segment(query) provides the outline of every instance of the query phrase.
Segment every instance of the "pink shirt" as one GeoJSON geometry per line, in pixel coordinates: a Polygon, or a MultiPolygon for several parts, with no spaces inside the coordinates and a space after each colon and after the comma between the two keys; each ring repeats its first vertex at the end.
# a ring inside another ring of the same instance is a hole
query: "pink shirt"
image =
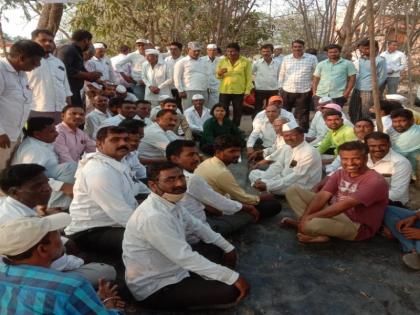
{"type": "Polygon", "coordinates": [[[59,157],[59,163],[72,162],[78,162],[83,154],[84,153],[94,152],[96,149],[96,144],[85,132],[78,128],[74,131],[67,126],[64,121],[56,126],[56,128],[58,135],[54,143],[54,149],[59,157]]]}
{"type": "Polygon", "coordinates": [[[322,189],[323,191],[327,191],[333,194],[331,203],[337,202],[342,200],[346,197],[351,197],[361,202],[356,206],[348,209],[344,212],[352,221],[360,223],[360,226],[356,240],[363,240],[373,237],[380,227],[383,219],[385,209],[388,203],[388,186],[383,176],[373,170],[368,170],[361,175],[356,177],[351,177],[341,168],[330,177],[322,189]]]}

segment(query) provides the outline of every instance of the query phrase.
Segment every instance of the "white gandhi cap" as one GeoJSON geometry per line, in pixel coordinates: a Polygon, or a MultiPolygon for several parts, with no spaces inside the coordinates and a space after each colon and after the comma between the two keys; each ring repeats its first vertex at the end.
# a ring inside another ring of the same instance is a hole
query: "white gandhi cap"
{"type": "Polygon", "coordinates": [[[285,124],[283,124],[282,129],[283,132],[290,131],[299,127],[299,126],[295,121],[291,121],[285,124]]]}

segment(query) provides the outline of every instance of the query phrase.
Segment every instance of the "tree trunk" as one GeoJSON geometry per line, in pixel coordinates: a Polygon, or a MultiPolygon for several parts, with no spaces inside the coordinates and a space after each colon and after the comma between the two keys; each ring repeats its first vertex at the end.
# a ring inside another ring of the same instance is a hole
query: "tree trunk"
{"type": "Polygon", "coordinates": [[[55,35],[57,32],[59,28],[64,9],[64,4],[60,3],[56,4],[45,4],[42,9],[40,17],[38,23],[37,28],[40,29],[47,29],[51,31],[55,35]]]}
{"type": "Polygon", "coordinates": [[[379,95],[379,91],[376,64],[376,57],[377,51],[375,45],[375,22],[373,4],[372,0],[367,0],[367,9],[368,27],[370,47],[370,55],[371,77],[372,85],[373,103],[375,111],[376,120],[377,126],[378,131],[383,131],[383,127],[380,112],[379,95]]]}
{"type": "Polygon", "coordinates": [[[343,56],[346,56],[351,53],[352,33],[352,25],[355,8],[356,2],[358,1],[354,0],[350,0],[346,12],[342,28],[343,30],[341,39],[339,42],[343,47],[342,52],[343,50],[343,56]]]}
{"type": "MultiPolygon", "coordinates": [[[[412,65],[411,50],[410,39],[411,33],[411,29],[409,15],[410,10],[409,12],[408,4],[406,4],[406,12],[407,12],[405,16],[406,36],[407,61],[407,65],[408,87],[409,92],[408,97],[408,104],[410,107],[414,105],[415,96],[413,92],[413,81],[411,65],[412,65]]],[[[420,180],[416,181],[420,183],[420,180]]],[[[416,25],[415,21],[413,24],[416,25]]]]}

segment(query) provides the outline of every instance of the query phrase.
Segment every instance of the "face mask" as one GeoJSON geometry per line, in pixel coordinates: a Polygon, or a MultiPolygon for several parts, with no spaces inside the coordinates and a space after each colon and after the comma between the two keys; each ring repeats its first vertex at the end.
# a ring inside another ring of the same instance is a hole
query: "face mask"
{"type": "Polygon", "coordinates": [[[164,193],[161,197],[168,201],[172,203],[176,203],[182,199],[185,193],[178,194],[164,193]]]}

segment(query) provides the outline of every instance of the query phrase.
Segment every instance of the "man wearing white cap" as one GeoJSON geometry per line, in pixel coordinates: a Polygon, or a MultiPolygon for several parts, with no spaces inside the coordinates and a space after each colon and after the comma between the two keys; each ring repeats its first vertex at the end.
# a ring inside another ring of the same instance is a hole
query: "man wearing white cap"
{"type": "Polygon", "coordinates": [[[147,62],[143,63],[142,68],[142,79],[146,87],[144,99],[152,103],[152,107],[158,106],[159,102],[159,96],[163,95],[167,95],[171,93],[170,89],[173,81],[172,78],[172,74],[169,66],[163,61],[159,61],[159,51],[155,49],[146,49],[145,53],[146,55],[147,62]]]}
{"type": "Polygon", "coordinates": [[[130,53],[126,56],[115,63],[115,67],[116,71],[123,75],[124,71],[123,66],[127,64],[131,65],[131,79],[137,84],[133,87],[133,91],[137,98],[140,100],[144,99],[145,93],[145,87],[144,83],[142,79],[142,65],[146,60],[145,53],[145,49],[146,44],[150,44],[148,40],[140,38],[140,39],[136,40],[137,51],[130,53]]]}
{"type": "Polygon", "coordinates": [[[220,81],[216,77],[216,71],[217,65],[220,59],[217,55],[217,44],[207,44],[207,56],[200,57],[208,63],[209,77],[208,100],[207,104],[206,104],[208,108],[212,108],[212,106],[219,102],[219,91],[220,81]]]}
{"type": "Polygon", "coordinates": [[[200,138],[202,134],[204,122],[211,117],[209,108],[204,107],[204,102],[205,100],[203,95],[199,94],[194,94],[192,100],[193,106],[184,111],[184,115],[190,127],[195,138],[200,138]]]}
{"type": "Polygon", "coordinates": [[[283,49],[281,45],[274,45],[273,48],[273,59],[279,63],[281,65],[282,62],[284,57],[283,53],[283,49]]]}
{"type": "Polygon", "coordinates": [[[116,90],[115,88],[116,96],[116,97],[122,99],[126,101],[136,102],[138,100],[136,96],[132,93],[128,92],[125,86],[121,85],[117,85],[116,90]]]}
{"type": "Polygon", "coordinates": [[[304,131],[294,122],[283,124],[282,130],[283,138],[286,144],[280,150],[278,159],[266,171],[254,170],[249,174],[249,178],[253,186],[260,191],[266,191],[278,195],[284,195],[287,188],[294,184],[296,184],[306,189],[310,189],[322,179],[322,165],[321,156],[314,147],[307,143],[304,139],[304,131]]]}
{"type": "Polygon", "coordinates": [[[274,95],[278,95],[278,79],[280,67],[281,64],[276,60],[272,58],[273,48],[273,44],[266,44],[261,46],[260,51],[261,58],[253,63],[252,72],[254,77],[255,93],[255,103],[254,112],[252,116],[255,117],[257,113],[262,110],[264,101],[268,103],[269,98],[274,95]]]}
{"type": "Polygon", "coordinates": [[[0,306],[0,313],[33,314],[85,314],[89,312],[96,314],[121,314],[118,310],[113,308],[124,306],[115,288],[110,290],[109,284],[102,280],[99,285],[98,295],[89,283],[81,276],[74,273],[63,273],[50,268],[53,261],[63,254],[64,248],[60,236],[60,230],[67,226],[71,220],[70,216],[64,212],[44,217],[23,217],[0,225],[0,255],[6,256],[3,260],[5,264],[0,265],[0,291],[11,293],[2,295],[2,302],[0,306]]]}
{"type": "Polygon", "coordinates": [[[108,81],[113,83],[117,81],[116,80],[110,59],[105,56],[107,48],[104,43],[94,43],[93,45],[95,49],[95,55],[89,60],[85,64],[87,71],[92,72],[99,72],[102,74],[100,78],[101,81],[108,81]]]}
{"type": "Polygon", "coordinates": [[[71,98],[72,94],[68,80],[65,66],[61,60],[52,55],[55,48],[54,37],[50,31],[38,29],[32,32],[32,40],[40,45],[45,50],[45,56],[41,60],[41,65],[32,71],[27,73],[29,86],[33,92],[32,107],[30,117],[52,117],[57,125],[61,120],[61,110],[66,105],[71,104],[71,98]]]}
{"type": "Polygon", "coordinates": [[[339,111],[343,114],[343,120],[344,124],[353,127],[353,125],[346,115],[342,110],[341,106],[333,103],[331,97],[323,97],[319,99],[319,104],[318,109],[313,118],[311,122],[310,127],[307,133],[305,134],[306,140],[314,146],[318,146],[328,131],[328,127],[326,125],[324,120],[323,115],[327,110],[331,109],[339,111]]]}
{"type": "Polygon", "coordinates": [[[192,96],[196,94],[200,94],[204,96],[207,104],[207,93],[209,86],[209,64],[203,59],[199,58],[201,50],[201,45],[197,42],[188,42],[188,55],[180,60],[175,64],[174,75],[174,83],[179,93],[179,95],[182,99],[183,111],[192,106],[192,96]]]}

